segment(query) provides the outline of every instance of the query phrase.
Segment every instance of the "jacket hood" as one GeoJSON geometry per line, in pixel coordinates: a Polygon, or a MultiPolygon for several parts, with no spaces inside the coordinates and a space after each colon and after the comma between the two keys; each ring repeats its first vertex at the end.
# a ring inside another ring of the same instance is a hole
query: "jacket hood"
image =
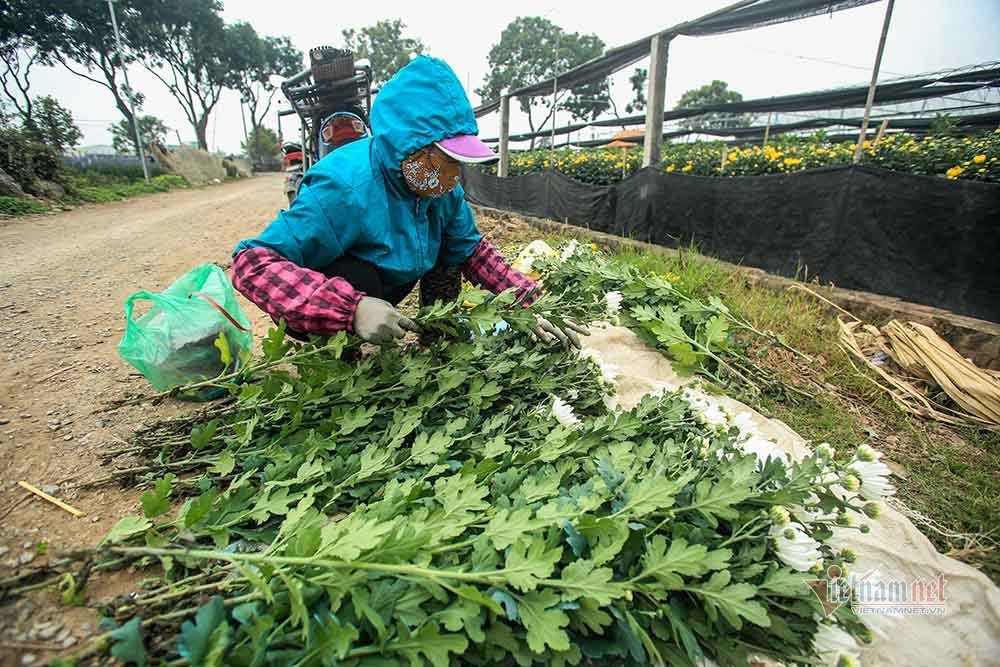
{"type": "Polygon", "coordinates": [[[371,113],[372,134],[382,166],[398,176],[402,160],[417,150],[434,142],[460,134],[478,134],[478,128],[471,105],[459,80],[451,68],[443,60],[419,55],[388,81],[376,96],[371,113]]]}

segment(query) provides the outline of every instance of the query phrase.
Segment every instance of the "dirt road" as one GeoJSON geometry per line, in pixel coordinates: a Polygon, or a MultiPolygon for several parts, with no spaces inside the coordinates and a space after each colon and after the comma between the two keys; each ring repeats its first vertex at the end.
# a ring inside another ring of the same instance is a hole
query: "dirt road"
{"type": "MultiPolygon", "coordinates": [[[[93,546],[120,517],[137,511],[139,492],[110,485],[91,491],[74,489],[74,485],[107,476],[110,471],[99,464],[98,451],[124,439],[136,427],[153,416],[148,406],[101,412],[108,401],[150,391],[149,385],[118,357],[117,346],[123,331],[123,301],[137,289],[160,290],[189,269],[204,262],[217,262],[228,267],[230,251],[238,240],[256,232],[272,219],[284,200],[279,174],[212,187],[172,192],[105,205],[88,206],[63,214],[0,222],[0,244],[6,256],[0,266],[0,560],[0,578],[35,555],[32,566],[44,560],[42,542],[60,548],[93,546]],[[81,519],[29,495],[16,484],[21,479],[48,490],[85,513],[81,519]]],[[[258,332],[266,330],[267,318],[244,302],[258,332]]],[[[155,409],[156,418],[184,408],[164,406],[155,409]]]]}

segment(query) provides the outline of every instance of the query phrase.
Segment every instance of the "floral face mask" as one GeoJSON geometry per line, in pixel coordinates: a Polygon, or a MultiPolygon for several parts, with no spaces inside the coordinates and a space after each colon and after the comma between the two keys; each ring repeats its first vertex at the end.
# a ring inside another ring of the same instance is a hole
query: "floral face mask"
{"type": "Polygon", "coordinates": [[[460,164],[432,145],[416,151],[401,162],[401,169],[404,180],[411,191],[419,197],[440,197],[452,191],[458,184],[460,180],[460,164]]]}

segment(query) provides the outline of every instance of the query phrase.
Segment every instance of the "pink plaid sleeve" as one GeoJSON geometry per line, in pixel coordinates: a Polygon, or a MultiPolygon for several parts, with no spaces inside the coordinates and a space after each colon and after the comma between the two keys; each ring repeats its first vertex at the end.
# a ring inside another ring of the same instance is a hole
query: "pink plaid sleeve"
{"type": "Polygon", "coordinates": [[[352,328],[356,306],[364,294],[358,291],[345,279],[337,277],[329,278],[320,272],[300,267],[269,248],[258,247],[245,250],[237,255],[232,266],[232,280],[235,288],[275,320],[285,319],[290,330],[308,334],[328,335],[352,328]]]}
{"type": "Polygon", "coordinates": [[[540,295],[540,289],[537,283],[509,265],[498,249],[486,239],[481,239],[469,258],[460,266],[464,277],[474,284],[497,294],[514,287],[518,298],[523,299],[523,305],[531,305],[540,295]]]}

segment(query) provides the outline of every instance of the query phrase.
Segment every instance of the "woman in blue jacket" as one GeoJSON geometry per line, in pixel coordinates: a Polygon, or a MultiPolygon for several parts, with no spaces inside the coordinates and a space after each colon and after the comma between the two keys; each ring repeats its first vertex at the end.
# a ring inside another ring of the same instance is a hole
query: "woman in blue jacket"
{"type": "MultiPolygon", "coordinates": [[[[369,342],[384,343],[403,336],[406,329],[416,330],[415,324],[394,308],[433,268],[457,269],[471,282],[497,293],[512,287],[527,304],[537,297],[538,285],[509,265],[495,247],[480,234],[459,182],[460,163],[482,163],[497,158],[479,139],[474,113],[456,76],[446,62],[420,55],[387,82],[376,98],[371,115],[372,136],[344,145],[315,164],[306,174],[294,202],[257,237],[241,241],[234,250],[233,283],[240,292],[276,320],[285,319],[290,332],[325,335],[350,329],[369,342]]],[[[536,333],[542,340],[579,344],[573,330],[562,330],[540,317],[536,333]]]]}

